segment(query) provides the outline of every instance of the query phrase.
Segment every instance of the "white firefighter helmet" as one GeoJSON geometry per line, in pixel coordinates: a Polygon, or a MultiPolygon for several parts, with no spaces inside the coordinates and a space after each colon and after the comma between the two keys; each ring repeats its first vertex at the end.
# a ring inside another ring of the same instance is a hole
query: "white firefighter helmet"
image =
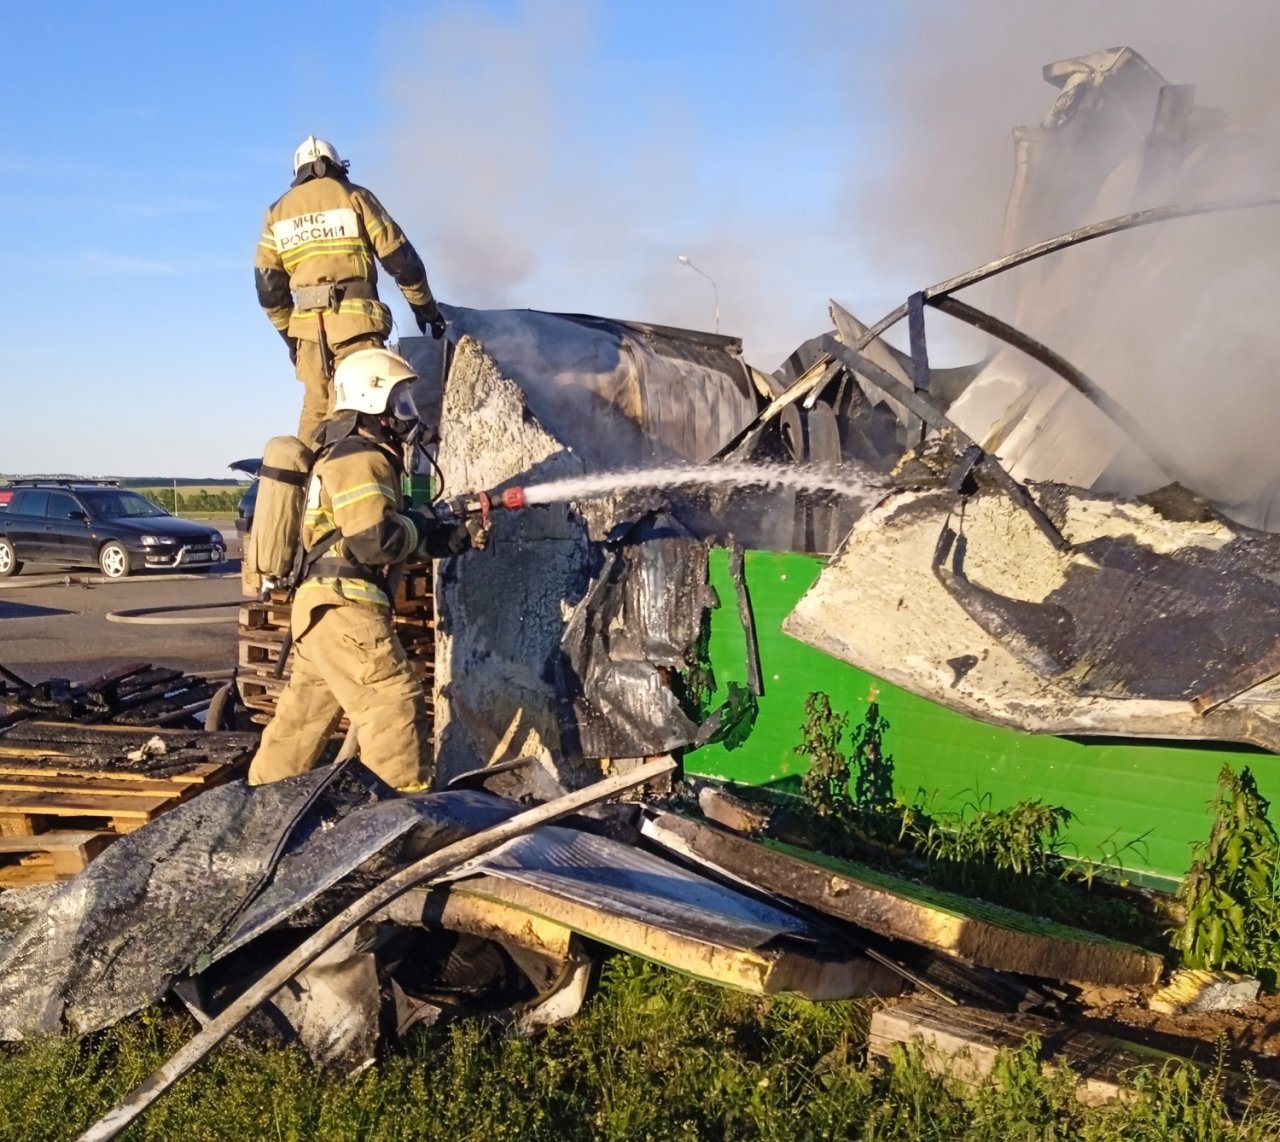
{"type": "Polygon", "coordinates": [[[418,377],[410,364],[400,356],[383,348],[371,348],[354,352],[337,363],[333,375],[334,412],[349,410],[376,415],[387,413],[402,419],[417,419],[409,384],[418,377]]]}
{"type": "Polygon", "coordinates": [[[334,146],[329,142],[310,134],[299,146],[295,151],[293,163],[293,169],[295,176],[303,167],[321,159],[327,159],[335,166],[346,169],[347,164],[341,160],[334,146]]]}

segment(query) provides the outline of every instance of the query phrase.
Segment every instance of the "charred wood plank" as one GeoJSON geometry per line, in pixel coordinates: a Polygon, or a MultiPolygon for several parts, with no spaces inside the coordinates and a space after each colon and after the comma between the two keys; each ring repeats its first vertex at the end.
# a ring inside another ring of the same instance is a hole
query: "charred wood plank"
{"type": "Polygon", "coordinates": [[[645,836],[678,852],[684,852],[762,888],[891,939],[905,940],[984,967],[1054,979],[1116,984],[1142,984],[1157,981],[1164,966],[1159,955],[1078,929],[925,886],[871,868],[773,842],[764,845],[729,834],[718,828],[670,813],[658,813],[644,823],[645,836]]]}

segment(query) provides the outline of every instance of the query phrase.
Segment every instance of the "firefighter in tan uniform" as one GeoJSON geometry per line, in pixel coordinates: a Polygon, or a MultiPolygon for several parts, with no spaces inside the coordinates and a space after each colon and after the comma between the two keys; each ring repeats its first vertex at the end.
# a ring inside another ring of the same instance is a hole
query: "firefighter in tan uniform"
{"type": "Polygon", "coordinates": [[[347,166],[330,143],[310,135],[295,152],[293,186],[268,209],[254,260],[258,301],[288,345],[304,394],[298,436],[310,446],[314,430],[333,408],[332,378],[337,363],[353,352],[384,345],[391,327],[390,311],[378,298],[375,257],[398,284],[423,334],[429,327],[437,340],[444,336],[446,324],[431,293],[421,258],[372,192],[348,181],[347,166]]]}
{"type": "Polygon", "coordinates": [[[396,789],[417,785],[430,776],[424,692],[394,631],[387,571],[411,557],[441,557],[484,545],[487,535],[478,522],[448,524],[401,506],[402,450],[420,428],[408,385],[416,376],[406,361],[385,349],[365,349],[341,360],[334,370],[335,415],[321,424],[302,528],[303,573],[292,604],[293,671],[249,769],[249,783],[261,784],[313,769],[345,712],[356,732],[361,761],[396,789]]]}

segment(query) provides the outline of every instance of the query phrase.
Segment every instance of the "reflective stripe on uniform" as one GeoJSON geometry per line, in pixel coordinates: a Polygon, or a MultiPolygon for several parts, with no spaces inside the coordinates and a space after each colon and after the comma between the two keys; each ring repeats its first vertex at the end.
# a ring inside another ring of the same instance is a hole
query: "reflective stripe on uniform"
{"type": "MultiPolygon", "coordinates": [[[[377,301],[362,299],[343,299],[335,309],[324,310],[326,316],[336,313],[340,315],[353,315],[382,320],[384,327],[389,327],[389,311],[386,306],[377,301]]],[[[294,310],[293,318],[300,321],[315,321],[318,311],[310,310],[294,310]]]]}
{"type": "Polygon", "coordinates": [[[376,241],[388,227],[390,223],[389,217],[383,214],[369,214],[365,220],[370,237],[376,241]]]}
{"type": "Polygon", "coordinates": [[[326,258],[341,257],[350,259],[354,271],[346,274],[347,278],[363,279],[368,277],[371,266],[367,248],[362,242],[342,240],[336,241],[313,242],[280,255],[284,267],[291,275],[304,263],[310,259],[322,257],[326,258]]]}
{"type": "Polygon", "coordinates": [[[417,527],[412,520],[405,516],[397,513],[396,517],[405,529],[409,540],[408,554],[412,554],[417,549],[420,539],[419,533],[417,527]]]}
{"type": "Polygon", "coordinates": [[[337,594],[342,600],[354,603],[390,609],[390,601],[385,591],[368,580],[343,577],[317,577],[307,578],[297,589],[296,596],[300,599],[319,591],[327,591],[337,594]]]}
{"type": "Polygon", "coordinates": [[[373,496],[378,496],[394,502],[398,499],[397,491],[379,482],[371,482],[352,487],[341,492],[331,493],[331,509],[335,512],[339,509],[350,506],[355,503],[373,496]]]}

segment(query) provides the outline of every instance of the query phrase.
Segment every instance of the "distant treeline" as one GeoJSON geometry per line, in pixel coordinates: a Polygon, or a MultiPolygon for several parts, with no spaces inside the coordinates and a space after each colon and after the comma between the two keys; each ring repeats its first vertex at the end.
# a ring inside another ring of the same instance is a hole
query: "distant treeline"
{"type": "Polygon", "coordinates": [[[217,487],[236,488],[244,489],[245,483],[244,479],[226,478],[179,478],[175,479],[162,477],[146,478],[116,478],[120,486],[138,490],[147,490],[155,488],[171,487],[175,485],[179,488],[213,488],[217,487]]]}
{"type": "Polygon", "coordinates": [[[185,494],[176,491],[172,488],[138,488],[139,492],[152,502],[174,514],[193,513],[235,512],[245,489],[242,484],[225,491],[211,491],[205,488],[185,494]]]}
{"type": "Polygon", "coordinates": [[[195,478],[141,477],[127,478],[107,476],[86,476],[66,473],[50,474],[42,473],[36,474],[26,473],[22,474],[0,474],[0,485],[19,479],[58,480],[74,481],[86,479],[93,480],[101,479],[112,480],[120,486],[145,492],[150,489],[176,486],[180,488],[244,488],[246,484],[245,480],[232,477],[222,478],[195,478]]]}

